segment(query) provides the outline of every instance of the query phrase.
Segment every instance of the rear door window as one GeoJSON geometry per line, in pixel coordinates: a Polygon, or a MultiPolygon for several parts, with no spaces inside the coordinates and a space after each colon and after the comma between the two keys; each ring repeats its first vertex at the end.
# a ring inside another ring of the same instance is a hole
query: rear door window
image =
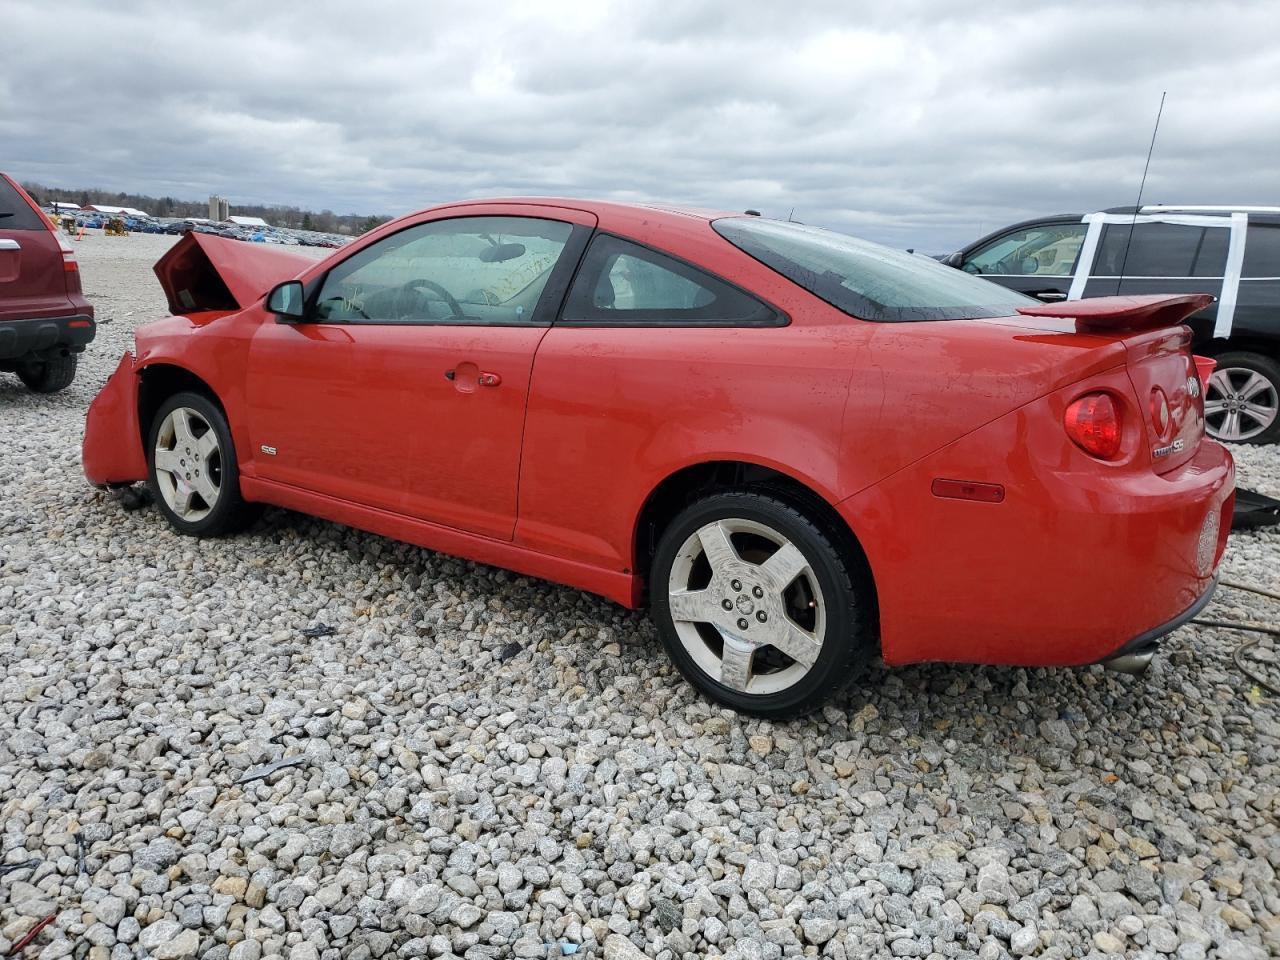
{"type": "Polygon", "coordinates": [[[1155,222],[1128,224],[1107,224],[1103,229],[1094,275],[1105,277],[1119,276],[1173,278],[1222,276],[1229,230],[1221,228],[1207,228],[1155,222]],[[1197,259],[1207,232],[1223,235],[1211,238],[1202,266],[1197,268],[1197,259]]]}
{"type": "Polygon", "coordinates": [[[1246,236],[1246,243],[1242,269],[1242,278],[1280,278],[1280,224],[1249,224],[1246,236]]]}
{"type": "Polygon", "coordinates": [[[20,193],[4,178],[0,176],[0,230],[47,230],[45,222],[20,193]]]}

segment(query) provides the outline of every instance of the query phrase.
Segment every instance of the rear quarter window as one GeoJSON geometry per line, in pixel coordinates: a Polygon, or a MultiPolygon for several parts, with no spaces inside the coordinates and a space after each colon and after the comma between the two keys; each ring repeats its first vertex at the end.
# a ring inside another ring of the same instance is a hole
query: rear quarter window
{"type": "Polygon", "coordinates": [[[0,230],[47,230],[46,224],[39,214],[32,207],[18,190],[4,178],[0,177],[0,230]]]}

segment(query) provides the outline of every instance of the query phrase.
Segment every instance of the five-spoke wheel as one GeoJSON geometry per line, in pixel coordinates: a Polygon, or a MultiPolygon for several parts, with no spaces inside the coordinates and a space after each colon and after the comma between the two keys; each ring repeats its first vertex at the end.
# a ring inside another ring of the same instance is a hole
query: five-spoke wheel
{"type": "Polygon", "coordinates": [[[672,658],[692,682],[715,699],[738,709],[770,716],[786,716],[811,709],[848,681],[871,651],[859,611],[858,594],[866,589],[859,558],[794,505],[764,494],[726,492],[695,503],[672,521],[660,540],[650,581],[656,623],[672,658]]]}
{"type": "Polygon", "coordinates": [[[250,518],[251,512],[240,495],[235,450],[225,417],[218,406],[202,394],[183,392],[172,396],[161,405],[151,422],[149,452],[151,485],[158,505],[171,524],[181,532],[201,536],[219,535],[240,527],[250,518]]]}
{"type": "Polygon", "coordinates": [[[207,516],[218,503],[222,480],[222,458],[217,434],[199,412],[188,407],[174,407],[160,423],[154,448],[154,460],[157,482],[161,496],[170,509],[185,521],[194,522],[207,516]]]}

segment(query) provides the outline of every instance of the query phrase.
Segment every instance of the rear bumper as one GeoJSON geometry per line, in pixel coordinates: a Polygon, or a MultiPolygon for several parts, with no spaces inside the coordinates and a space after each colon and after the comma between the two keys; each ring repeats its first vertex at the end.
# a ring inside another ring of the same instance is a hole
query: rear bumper
{"type": "Polygon", "coordinates": [[[1214,576],[1208,588],[1192,605],[1172,619],[1135,637],[1101,661],[1104,666],[1120,672],[1133,673],[1143,673],[1151,658],[1159,651],[1161,639],[1187,623],[1200,613],[1211,601],[1218,585],[1218,577],[1214,576]]]}
{"type": "Polygon", "coordinates": [[[77,353],[95,338],[96,327],[91,310],[81,313],[57,317],[0,321],[0,360],[18,359],[62,349],[70,349],[77,353]]]}
{"type": "Polygon", "coordinates": [[[90,483],[98,487],[136,482],[147,479],[147,464],[142,444],[138,416],[138,378],[133,355],[126,351],[115,371],[91,403],[86,414],[85,434],[82,444],[82,463],[85,474],[90,483]]]}
{"type": "Polygon", "coordinates": [[[1190,461],[1161,476],[1137,464],[1101,464],[1065,445],[1059,421],[1042,426],[1034,409],[1022,409],[983,428],[838,505],[867,554],[876,581],[883,658],[892,665],[929,660],[1032,666],[1076,666],[1112,659],[1137,641],[1149,642],[1178,625],[1211,592],[1231,521],[1235,470],[1228,450],[1206,437],[1190,461]],[[1003,484],[1006,496],[1000,504],[941,498],[930,493],[937,477],[1003,484]]]}

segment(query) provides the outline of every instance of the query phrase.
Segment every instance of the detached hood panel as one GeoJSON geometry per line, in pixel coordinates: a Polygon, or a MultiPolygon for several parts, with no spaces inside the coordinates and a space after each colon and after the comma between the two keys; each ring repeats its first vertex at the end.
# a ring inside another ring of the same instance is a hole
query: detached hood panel
{"type": "Polygon", "coordinates": [[[170,311],[175,315],[214,310],[228,311],[242,309],[257,301],[279,282],[296,277],[315,261],[305,256],[269,247],[201,233],[187,232],[153,267],[166,294],[170,311]]]}

